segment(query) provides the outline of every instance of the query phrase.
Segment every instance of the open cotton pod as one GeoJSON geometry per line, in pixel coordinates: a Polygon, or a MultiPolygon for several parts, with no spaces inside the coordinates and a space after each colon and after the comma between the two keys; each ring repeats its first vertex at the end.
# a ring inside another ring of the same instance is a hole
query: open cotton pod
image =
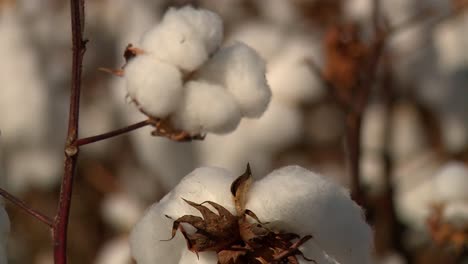
{"type": "Polygon", "coordinates": [[[372,235],[371,229],[365,222],[361,208],[351,200],[348,193],[337,185],[319,175],[297,166],[289,166],[274,171],[259,181],[252,181],[250,169],[237,178],[230,172],[221,168],[205,167],[197,169],[188,175],[169,193],[158,203],[153,204],[131,233],[131,252],[138,264],[146,264],[161,262],[170,264],[185,263],[190,259],[193,263],[220,264],[235,263],[249,263],[255,260],[261,263],[284,263],[307,263],[301,255],[321,263],[333,263],[362,264],[371,263],[372,235]]]}

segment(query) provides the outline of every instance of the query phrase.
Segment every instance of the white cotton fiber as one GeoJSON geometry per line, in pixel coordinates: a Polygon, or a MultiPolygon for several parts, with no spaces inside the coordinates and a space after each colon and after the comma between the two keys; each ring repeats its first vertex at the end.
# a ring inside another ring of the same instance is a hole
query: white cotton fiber
{"type": "Polygon", "coordinates": [[[121,238],[117,238],[109,241],[104,244],[104,245],[99,251],[96,258],[95,264],[127,264],[131,262],[131,257],[129,245],[128,240],[125,236],[121,238]]]}
{"type": "Polygon", "coordinates": [[[443,214],[443,219],[447,222],[453,225],[458,228],[462,229],[466,228],[467,225],[468,227],[468,200],[463,200],[465,201],[453,202],[448,204],[444,207],[443,214]]]}
{"type": "Polygon", "coordinates": [[[195,9],[191,7],[186,7],[179,9],[171,8],[166,13],[160,23],[144,35],[141,42],[142,48],[156,58],[176,66],[185,71],[193,71],[206,61],[211,53],[215,51],[221,43],[223,35],[223,27],[221,19],[215,14],[207,10],[195,9]]]}
{"type": "Polygon", "coordinates": [[[186,244],[182,235],[178,232],[175,238],[170,241],[160,241],[171,237],[171,233],[173,220],[164,216],[167,215],[174,219],[174,220],[186,214],[197,215],[201,214],[182,200],[182,198],[198,203],[209,200],[215,202],[224,206],[233,213],[235,211],[229,189],[232,182],[235,178],[230,172],[219,168],[206,167],[197,169],[188,175],[180,182],[178,186],[165,196],[160,202],[155,204],[148,209],[145,215],[134,228],[131,234],[130,243],[132,255],[138,264],[146,264],[163,263],[172,264],[178,263],[184,251],[186,251],[186,244]]]}
{"type": "Polygon", "coordinates": [[[130,97],[135,100],[140,107],[147,113],[154,117],[162,118],[165,117],[177,108],[182,96],[182,76],[178,69],[171,65],[158,61],[147,55],[139,55],[128,63],[125,69],[125,76],[127,83],[127,90],[130,97]]]}
{"type": "Polygon", "coordinates": [[[180,260],[177,264],[217,264],[218,260],[217,256],[215,252],[202,252],[198,253],[198,257],[195,253],[185,249],[180,260]]]}
{"type": "Polygon", "coordinates": [[[347,193],[336,184],[324,179],[320,176],[298,166],[290,166],[276,170],[252,185],[246,207],[256,213],[260,220],[266,222],[277,228],[300,234],[301,236],[312,235],[315,242],[329,255],[340,263],[355,264],[362,264],[371,263],[372,231],[365,221],[363,212],[359,206],[352,201],[347,193]]]}
{"type": "MultiPolygon", "coordinates": [[[[372,244],[372,234],[369,226],[365,223],[362,211],[339,186],[322,178],[318,175],[297,166],[290,166],[275,171],[258,182],[254,182],[248,192],[246,208],[252,210],[263,222],[270,222],[275,231],[294,232],[302,236],[313,235],[313,239],[305,243],[301,248],[304,255],[312,258],[321,263],[328,263],[365,264],[370,263],[370,255],[372,244]]],[[[197,169],[185,177],[178,186],[157,203],[150,208],[131,233],[131,252],[138,264],[167,263],[197,263],[192,252],[188,251],[184,240],[179,231],[172,241],[160,241],[170,237],[172,221],[183,215],[191,215],[202,216],[199,212],[184,202],[181,197],[199,204],[205,201],[212,201],[223,206],[233,214],[235,211],[230,186],[236,177],[231,173],[223,169],[210,167],[197,169]],[[168,215],[172,220],[163,215],[168,215]]],[[[213,252],[200,255],[200,263],[216,263],[213,252]]],[[[306,262],[299,260],[301,264],[306,262]]]]}
{"type": "Polygon", "coordinates": [[[290,36],[289,40],[279,54],[273,59],[269,63],[267,74],[267,79],[273,92],[273,96],[288,103],[292,103],[296,104],[302,102],[307,102],[315,100],[326,93],[315,73],[307,64],[307,59],[311,59],[316,63],[321,62],[319,57],[320,51],[318,43],[306,38],[294,36],[290,36]]]}
{"type": "Polygon", "coordinates": [[[249,117],[259,117],[266,109],[271,97],[271,92],[265,77],[266,68],[264,60],[253,49],[242,43],[236,43],[228,47],[223,48],[216,53],[213,58],[208,61],[199,71],[196,78],[224,86],[234,97],[239,105],[243,115],[249,117]]]}
{"type": "Polygon", "coordinates": [[[449,162],[440,169],[437,173],[434,179],[434,196],[438,201],[443,202],[450,202],[464,200],[468,200],[468,167],[464,164],[460,162],[449,162]]]}
{"type": "Polygon", "coordinates": [[[122,192],[123,193],[118,193],[107,195],[101,205],[101,214],[105,222],[119,231],[128,232],[143,214],[143,210],[142,206],[137,199],[131,197],[127,194],[122,192]]]}
{"type": "Polygon", "coordinates": [[[197,32],[204,42],[209,55],[218,49],[222,42],[223,38],[223,22],[220,16],[213,12],[203,9],[195,9],[189,5],[184,7],[171,13],[171,11],[168,12],[167,16],[181,17],[189,24],[193,26],[195,31],[197,32]]]}
{"type": "Polygon", "coordinates": [[[196,133],[211,132],[221,134],[233,131],[238,125],[241,119],[241,115],[238,104],[234,99],[232,95],[227,92],[223,87],[216,85],[203,82],[190,81],[186,84],[184,97],[183,101],[172,118],[174,125],[178,128],[191,133],[196,133]]]}

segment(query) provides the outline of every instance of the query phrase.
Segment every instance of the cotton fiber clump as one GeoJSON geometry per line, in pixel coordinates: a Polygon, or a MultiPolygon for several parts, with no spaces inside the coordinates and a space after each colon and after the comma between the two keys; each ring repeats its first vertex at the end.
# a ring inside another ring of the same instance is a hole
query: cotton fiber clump
{"type": "Polygon", "coordinates": [[[241,43],[220,49],[223,38],[223,23],[218,15],[210,11],[187,6],[179,9],[172,8],[167,11],[160,23],[144,34],[139,47],[142,51],[125,66],[124,72],[128,95],[141,111],[150,117],[168,120],[176,129],[186,131],[193,135],[209,132],[222,134],[233,131],[238,125],[242,117],[259,117],[266,109],[270,100],[271,92],[265,77],[266,64],[253,49],[241,43]]]}
{"type": "MultiPolygon", "coordinates": [[[[361,208],[351,200],[348,193],[337,185],[319,175],[297,166],[289,166],[272,172],[261,180],[253,182],[247,193],[247,199],[245,207],[253,212],[259,217],[260,221],[269,222],[268,227],[279,232],[292,232],[302,236],[311,235],[314,237],[302,245],[301,250],[306,257],[313,259],[320,263],[332,263],[361,264],[371,263],[372,232],[369,226],[365,222],[361,208]]],[[[179,232],[171,241],[161,241],[170,238],[173,220],[168,218],[176,219],[184,215],[200,215],[197,210],[185,203],[182,198],[197,203],[211,201],[219,204],[234,214],[234,204],[230,188],[232,182],[237,178],[225,169],[210,167],[205,167],[197,169],[188,175],[169,193],[159,203],[153,204],[146,214],[134,228],[130,238],[132,256],[140,264],[148,264],[158,262],[173,264],[184,263],[217,264],[216,255],[211,252],[201,252],[198,262],[195,254],[187,250],[186,242],[179,232]]],[[[189,225],[184,225],[185,230],[191,230],[189,225]]],[[[299,256],[299,263],[308,263],[303,260],[299,256]]]]}

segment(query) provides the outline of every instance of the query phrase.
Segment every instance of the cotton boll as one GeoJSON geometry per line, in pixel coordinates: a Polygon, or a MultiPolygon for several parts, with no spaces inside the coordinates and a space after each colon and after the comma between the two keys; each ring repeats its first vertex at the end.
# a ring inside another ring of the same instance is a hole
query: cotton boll
{"type": "Polygon", "coordinates": [[[458,67],[463,67],[468,61],[468,57],[466,54],[466,46],[468,43],[468,37],[466,37],[466,28],[468,24],[468,15],[462,14],[459,16],[444,22],[437,26],[434,31],[434,40],[437,51],[438,58],[443,71],[447,72],[455,69],[458,67]]]}
{"type": "Polygon", "coordinates": [[[441,132],[442,132],[442,139],[447,150],[451,153],[457,153],[461,152],[468,147],[468,124],[462,117],[458,118],[450,114],[448,114],[439,119],[442,123],[441,127],[443,128],[441,132]]]}
{"type": "Polygon", "coordinates": [[[467,225],[468,227],[468,201],[464,201],[448,203],[443,209],[443,217],[444,221],[456,227],[461,229],[466,228],[467,225]]]}
{"type": "Polygon", "coordinates": [[[443,166],[437,173],[434,180],[435,191],[434,195],[437,200],[441,202],[449,202],[463,200],[468,200],[468,168],[465,164],[457,162],[450,162],[443,166]]]}
{"type": "Polygon", "coordinates": [[[385,143],[386,127],[386,110],[384,105],[380,104],[371,104],[366,108],[363,119],[362,131],[361,140],[362,144],[361,148],[373,151],[381,151],[384,147],[385,143]]]}
{"type": "Polygon", "coordinates": [[[96,258],[95,264],[126,264],[131,263],[131,257],[128,239],[125,237],[113,239],[105,243],[103,247],[100,249],[96,258]]]}
{"type": "Polygon", "coordinates": [[[172,118],[174,125],[178,128],[194,134],[207,132],[211,132],[221,134],[230,132],[237,128],[241,118],[240,108],[234,98],[223,87],[216,85],[203,82],[190,81],[186,85],[184,98],[182,104],[177,110],[172,118]]]}
{"type": "Polygon", "coordinates": [[[118,230],[125,232],[129,231],[142,215],[143,211],[142,205],[135,199],[127,194],[123,193],[115,193],[107,196],[104,200],[101,206],[101,212],[103,217],[105,221],[118,230]]]}
{"type": "Polygon", "coordinates": [[[224,206],[233,213],[235,211],[230,194],[229,189],[232,182],[235,178],[231,173],[223,169],[217,168],[200,168],[195,170],[184,178],[175,189],[165,196],[160,202],[155,204],[148,209],[145,215],[133,229],[130,238],[131,254],[139,264],[168,263],[178,263],[183,253],[186,248],[186,244],[181,234],[178,233],[171,241],[160,241],[170,238],[173,220],[164,217],[167,215],[174,219],[187,214],[200,215],[198,211],[191,207],[182,200],[182,198],[198,203],[206,201],[212,201],[224,206]]]}
{"type": "Polygon", "coordinates": [[[31,187],[36,187],[44,190],[48,190],[57,183],[60,178],[61,172],[61,167],[63,164],[63,156],[53,150],[41,148],[43,149],[23,149],[12,154],[9,159],[7,165],[7,185],[13,193],[20,193],[31,187]]]}
{"type": "Polygon", "coordinates": [[[248,136],[248,142],[268,152],[273,152],[278,151],[292,144],[298,140],[302,134],[303,129],[302,124],[302,116],[300,112],[297,108],[273,100],[267,110],[262,117],[256,120],[243,120],[239,129],[243,129],[248,136]]]}
{"type": "Polygon", "coordinates": [[[274,171],[254,184],[249,192],[246,207],[256,213],[260,220],[264,222],[269,222],[276,228],[304,235],[312,235],[315,242],[329,255],[341,263],[362,264],[371,262],[370,253],[372,246],[372,233],[370,227],[366,224],[362,210],[350,199],[348,194],[337,185],[322,178],[318,175],[297,166],[290,166],[274,171]]]}
{"type": "Polygon", "coordinates": [[[360,161],[361,167],[360,165],[361,170],[362,182],[365,186],[369,188],[369,193],[376,195],[380,194],[384,191],[385,185],[385,173],[384,169],[385,166],[383,158],[377,154],[373,153],[364,153],[360,161]]]}
{"type": "Polygon", "coordinates": [[[271,97],[271,92],[265,77],[265,63],[253,49],[242,43],[235,43],[237,44],[219,50],[199,71],[195,78],[222,85],[233,95],[238,104],[243,115],[247,117],[259,117],[266,109],[271,97]]]}
{"type": "Polygon", "coordinates": [[[267,74],[267,80],[271,87],[274,97],[287,103],[296,104],[302,102],[308,102],[316,100],[326,93],[316,75],[307,64],[306,59],[312,59],[316,63],[320,62],[319,53],[318,42],[316,43],[312,40],[299,37],[290,36],[291,39],[286,44],[284,49],[273,59],[269,63],[267,74]]]}
{"type": "Polygon", "coordinates": [[[0,82],[3,86],[0,90],[0,129],[6,145],[19,143],[32,144],[38,143],[45,134],[47,127],[47,116],[46,111],[48,102],[46,88],[40,72],[39,63],[24,26],[19,17],[13,10],[7,8],[4,10],[0,10],[0,56],[2,59],[0,66],[0,82]]]}
{"type": "Polygon", "coordinates": [[[209,54],[203,38],[195,28],[189,22],[179,15],[177,9],[170,9],[165,15],[161,23],[146,33],[141,40],[141,47],[152,56],[169,64],[176,66],[185,71],[192,72],[208,59],[209,54]]]}
{"type": "Polygon", "coordinates": [[[396,106],[391,122],[391,126],[393,129],[392,137],[390,139],[390,151],[392,156],[397,162],[406,160],[414,156],[427,148],[427,140],[425,136],[424,128],[422,122],[421,117],[415,107],[407,103],[403,103],[396,106]]]}
{"type": "Polygon", "coordinates": [[[172,10],[168,11],[167,17],[168,16],[182,17],[186,22],[194,27],[194,29],[198,34],[204,40],[208,53],[211,54],[218,49],[222,42],[223,38],[223,22],[221,18],[217,14],[207,10],[201,9],[195,9],[190,6],[186,6],[176,11],[172,10]]]}
{"type": "Polygon", "coordinates": [[[164,118],[172,112],[178,107],[182,93],[182,78],[181,74],[175,67],[165,63],[159,62],[151,57],[144,55],[140,55],[130,61],[125,70],[125,76],[127,83],[127,89],[129,94],[145,112],[155,117],[164,118]]]}

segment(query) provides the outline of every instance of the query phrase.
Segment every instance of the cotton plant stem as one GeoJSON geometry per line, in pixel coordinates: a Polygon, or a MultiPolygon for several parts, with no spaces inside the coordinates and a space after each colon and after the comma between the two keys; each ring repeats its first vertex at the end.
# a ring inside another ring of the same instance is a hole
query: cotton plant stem
{"type": "Polygon", "coordinates": [[[38,211],[30,207],[23,201],[19,199],[5,190],[1,188],[0,189],[0,196],[4,197],[5,199],[9,201],[23,210],[27,213],[43,223],[47,225],[51,228],[53,228],[54,223],[52,219],[38,211]]]}
{"type": "Polygon", "coordinates": [[[68,121],[68,129],[65,148],[64,174],[62,179],[58,207],[54,221],[53,234],[54,260],[55,264],[67,264],[67,240],[69,216],[71,203],[73,184],[73,180],[76,170],[77,160],[80,147],[75,144],[78,137],[79,114],[80,102],[81,78],[83,57],[86,49],[86,42],[83,38],[84,24],[84,0],[70,0],[72,37],[73,52],[72,59],[72,79],[70,101],[70,107],[68,121]]]}
{"type": "Polygon", "coordinates": [[[121,135],[146,126],[151,125],[151,121],[149,119],[131,125],[126,127],[122,128],[112,131],[98,135],[80,139],[76,140],[76,146],[81,146],[93,143],[107,139],[121,135]]]}

